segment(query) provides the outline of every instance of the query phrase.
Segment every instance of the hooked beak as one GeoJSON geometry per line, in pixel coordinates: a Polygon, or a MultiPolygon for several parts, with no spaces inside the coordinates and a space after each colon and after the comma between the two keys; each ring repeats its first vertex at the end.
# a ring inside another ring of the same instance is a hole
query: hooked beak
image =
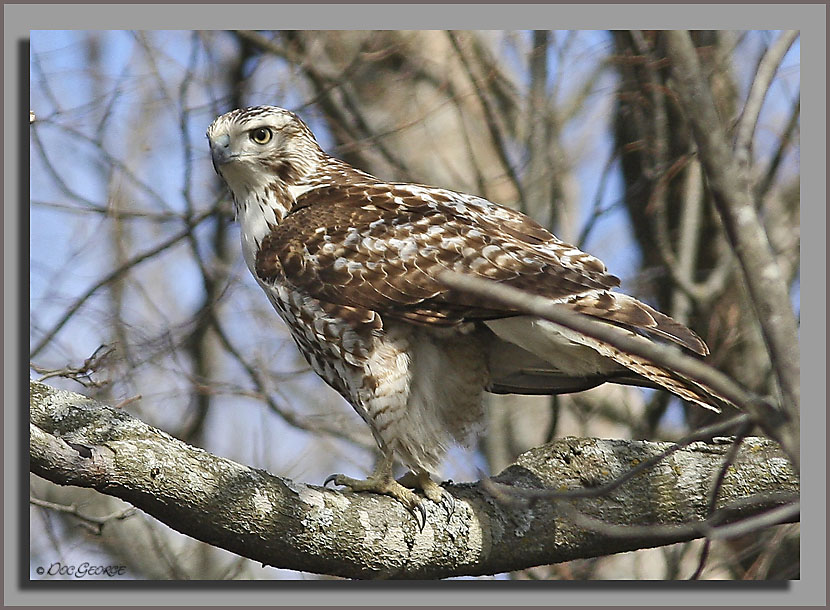
{"type": "Polygon", "coordinates": [[[230,147],[230,136],[227,134],[222,134],[214,138],[210,139],[210,143],[211,153],[214,165],[215,166],[223,165],[235,159],[238,155],[232,153],[230,147]]]}

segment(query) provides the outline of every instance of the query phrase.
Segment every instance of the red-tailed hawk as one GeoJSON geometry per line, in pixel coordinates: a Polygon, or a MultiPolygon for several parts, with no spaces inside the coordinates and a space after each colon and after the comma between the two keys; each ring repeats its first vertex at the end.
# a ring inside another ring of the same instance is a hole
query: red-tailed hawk
{"type": "Polygon", "coordinates": [[[635,334],[670,340],[704,356],[709,350],[690,329],[627,295],[611,291],[619,283],[601,261],[560,240],[526,216],[478,197],[424,185],[385,182],[325,154],[302,119],[280,107],[262,106],[232,111],[217,118],[207,130],[214,166],[231,191],[240,223],[244,259],[315,371],[351,403],[372,430],[383,457],[374,473],[364,481],[333,474],[335,484],[392,495],[424,516],[419,497],[392,477],[395,458],[412,471],[406,479],[433,501],[448,501],[430,475],[450,443],[466,441],[481,421],[483,392],[549,394],[581,391],[608,381],[664,388],[701,406],[713,408],[717,402],[702,388],[661,367],[564,328],[448,288],[436,279],[443,270],[476,275],[545,296],[561,306],[612,323],[635,334]]]}

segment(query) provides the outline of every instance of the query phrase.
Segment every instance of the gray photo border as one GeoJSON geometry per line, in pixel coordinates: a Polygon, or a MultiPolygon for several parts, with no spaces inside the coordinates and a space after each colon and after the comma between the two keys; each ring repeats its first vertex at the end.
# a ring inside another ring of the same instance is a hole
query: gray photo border
{"type": "Polygon", "coordinates": [[[4,596],[6,605],[198,605],[202,606],[279,605],[475,605],[479,606],[552,605],[766,606],[825,605],[826,547],[826,354],[826,178],[826,5],[818,4],[566,5],[562,4],[350,5],[221,5],[217,4],[85,5],[4,4],[4,132],[16,136],[4,138],[4,328],[5,332],[4,491],[4,596]],[[17,73],[28,68],[28,57],[19,57],[31,29],[202,29],[253,28],[269,22],[282,29],[526,29],[534,27],[565,29],[649,28],[660,29],[801,29],[803,121],[811,127],[801,133],[802,196],[802,265],[810,281],[801,283],[801,316],[809,332],[802,336],[803,455],[802,520],[809,535],[802,537],[802,579],[780,586],[735,586],[741,583],[723,583],[719,586],[685,586],[681,583],[639,583],[638,587],[597,581],[581,588],[560,583],[495,586],[480,581],[420,584],[390,583],[385,586],[329,586],[325,583],[242,587],[209,585],[170,588],[163,583],[103,583],[117,586],[20,588],[28,578],[27,554],[18,549],[22,501],[26,488],[23,407],[23,353],[28,335],[24,328],[27,305],[28,216],[19,205],[28,191],[26,105],[29,96],[19,88],[28,78],[17,73]]]}

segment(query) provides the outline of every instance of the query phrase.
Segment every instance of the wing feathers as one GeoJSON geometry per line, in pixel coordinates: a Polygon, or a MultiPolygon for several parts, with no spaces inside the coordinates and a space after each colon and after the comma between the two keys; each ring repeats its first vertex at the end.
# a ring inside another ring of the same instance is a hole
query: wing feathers
{"type": "Polygon", "coordinates": [[[644,330],[679,344],[701,355],[708,355],[709,349],[699,336],[690,329],[647,305],[627,295],[619,293],[603,292],[579,296],[567,304],[572,309],[577,312],[644,330]]]}
{"type": "Polygon", "coordinates": [[[436,277],[444,269],[478,275],[550,298],[582,313],[667,339],[705,356],[709,350],[695,333],[645,304],[623,294],[608,292],[620,282],[599,260],[563,242],[525,215],[479,198],[430,187],[372,182],[367,176],[367,183],[334,184],[304,193],[282,223],[263,239],[256,257],[256,274],[264,283],[287,282],[319,301],[376,312],[383,317],[425,325],[449,326],[472,320],[486,320],[515,316],[517,312],[481,298],[447,289],[436,277]]]}
{"type": "Polygon", "coordinates": [[[314,189],[300,196],[291,212],[262,241],[256,256],[256,275],[263,283],[287,282],[320,301],[369,309],[389,318],[407,320],[423,324],[454,325],[469,319],[487,319],[516,314],[500,305],[448,289],[436,278],[443,269],[471,273],[559,300],[597,290],[605,290],[618,284],[619,280],[608,273],[600,261],[564,243],[529,218],[485,200],[441,189],[367,181],[363,184],[347,183],[314,189]]]}

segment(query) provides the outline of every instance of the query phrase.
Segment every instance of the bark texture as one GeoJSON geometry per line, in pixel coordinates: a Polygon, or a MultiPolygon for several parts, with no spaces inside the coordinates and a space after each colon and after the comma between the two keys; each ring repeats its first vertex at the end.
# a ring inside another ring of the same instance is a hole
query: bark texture
{"type": "Polygon", "coordinates": [[[746,438],[733,464],[727,470],[716,504],[718,521],[707,520],[710,490],[732,445],[728,439],[692,443],[610,492],[592,497],[563,500],[525,497],[527,490],[563,491],[596,488],[666,449],[670,443],[568,438],[528,451],[491,481],[445,485],[456,501],[452,515],[427,500],[428,521],[422,532],[402,505],[389,498],[371,494],[345,493],[280,478],[190,446],[122,412],[74,393],[30,381],[30,471],[55,483],[90,488],[125,500],[184,534],[271,566],[355,578],[437,578],[494,573],[684,541],[699,537],[715,525],[768,512],[799,492],[797,478],[777,444],[761,438],[746,438]]]}

